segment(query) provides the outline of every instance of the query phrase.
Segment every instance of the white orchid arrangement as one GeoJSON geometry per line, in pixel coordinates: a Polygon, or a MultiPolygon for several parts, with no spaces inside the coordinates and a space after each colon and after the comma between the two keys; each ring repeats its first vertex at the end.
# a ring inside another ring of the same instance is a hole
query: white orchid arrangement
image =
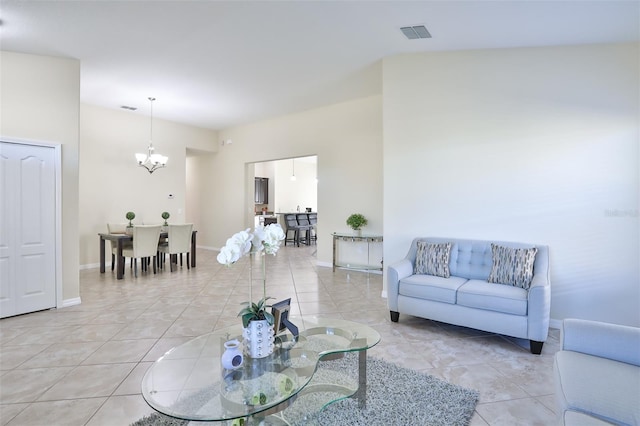
{"type": "MultiPolygon", "coordinates": [[[[262,256],[265,254],[271,254],[275,256],[280,247],[281,243],[285,238],[285,235],[280,224],[270,224],[265,227],[261,225],[256,227],[252,233],[249,228],[235,234],[227,240],[226,244],[220,251],[217,257],[218,262],[225,265],[230,266],[237,262],[240,258],[248,254],[257,254],[262,256]]],[[[262,262],[263,298],[257,303],[249,302],[243,302],[244,307],[237,315],[242,317],[243,326],[246,328],[251,320],[266,320],[273,326],[274,319],[273,315],[265,310],[270,306],[265,303],[271,298],[266,296],[265,263],[263,258],[262,262]]],[[[250,283],[250,295],[252,285],[250,283]]]]}

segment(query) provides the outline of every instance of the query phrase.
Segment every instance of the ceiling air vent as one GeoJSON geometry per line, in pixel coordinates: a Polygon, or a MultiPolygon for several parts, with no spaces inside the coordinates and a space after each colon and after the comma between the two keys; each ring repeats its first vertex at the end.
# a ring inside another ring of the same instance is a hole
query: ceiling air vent
{"type": "Polygon", "coordinates": [[[128,110],[133,111],[137,110],[137,107],[122,105],[121,108],[124,109],[128,110]]]}
{"type": "Polygon", "coordinates": [[[424,25],[420,25],[418,26],[414,26],[402,27],[401,30],[406,37],[411,40],[414,39],[420,39],[431,38],[431,35],[424,25]]]}

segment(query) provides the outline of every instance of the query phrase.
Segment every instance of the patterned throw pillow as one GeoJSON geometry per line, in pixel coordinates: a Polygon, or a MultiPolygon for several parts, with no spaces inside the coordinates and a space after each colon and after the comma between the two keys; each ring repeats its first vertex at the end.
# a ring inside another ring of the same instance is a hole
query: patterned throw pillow
{"type": "Polygon", "coordinates": [[[529,289],[533,275],[533,269],[537,248],[511,248],[498,245],[491,243],[492,253],[492,269],[487,282],[511,285],[525,289],[529,289]]]}
{"type": "Polygon", "coordinates": [[[449,262],[451,247],[451,243],[429,243],[422,241],[417,241],[417,252],[414,273],[417,274],[425,274],[448,278],[450,277],[449,262]]]}

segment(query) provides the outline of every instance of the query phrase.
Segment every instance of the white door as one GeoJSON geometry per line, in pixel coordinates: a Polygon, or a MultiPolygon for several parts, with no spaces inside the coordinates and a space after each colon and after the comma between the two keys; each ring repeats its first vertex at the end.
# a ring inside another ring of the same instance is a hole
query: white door
{"type": "Polygon", "coordinates": [[[0,142],[0,318],[55,307],[56,299],[55,227],[56,227],[55,149],[50,147],[0,142]]]}

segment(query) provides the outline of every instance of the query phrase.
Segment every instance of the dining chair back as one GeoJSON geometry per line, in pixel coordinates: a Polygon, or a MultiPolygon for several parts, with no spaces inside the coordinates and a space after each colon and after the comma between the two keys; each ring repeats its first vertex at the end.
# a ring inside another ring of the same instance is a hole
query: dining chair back
{"type": "MultiPolygon", "coordinates": [[[[126,234],[127,223],[107,223],[108,233],[111,234],[126,234]]],[[[112,254],[111,259],[111,269],[113,272],[115,265],[115,261],[117,254],[117,242],[110,239],[111,251],[112,254]]],[[[131,248],[131,242],[127,240],[124,244],[123,248],[131,248]]]]}
{"type": "MultiPolygon", "coordinates": [[[[130,248],[123,249],[123,256],[135,259],[142,259],[142,265],[143,269],[146,269],[146,258],[153,258],[154,270],[154,274],[156,271],[156,262],[155,262],[158,251],[158,243],[161,231],[161,225],[135,225],[133,228],[133,238],[132,247],[130,248]]],[[[137,277],[137,261],[134,264],[134,273],[137,277]]]]}
{"type": "Polygon", "coordinates": [[[126,223],[107,223],[108,233],[111,234],[122,234],[126,233],[126,229],[127,225],[126,223]]]}
{"type": "Polygon", "coordinates": [[[192,238],[193,224],[168,224],[168,244],[159,246],[158,249],[161,253],[170,255],[170,269],[173,271],[174,258],[177,265],[177,255],[180,254],[180,263],[182,267],[182,254],[187,253],[187,266],[189,270],[190,260],[191,242],[192,238]]]}

